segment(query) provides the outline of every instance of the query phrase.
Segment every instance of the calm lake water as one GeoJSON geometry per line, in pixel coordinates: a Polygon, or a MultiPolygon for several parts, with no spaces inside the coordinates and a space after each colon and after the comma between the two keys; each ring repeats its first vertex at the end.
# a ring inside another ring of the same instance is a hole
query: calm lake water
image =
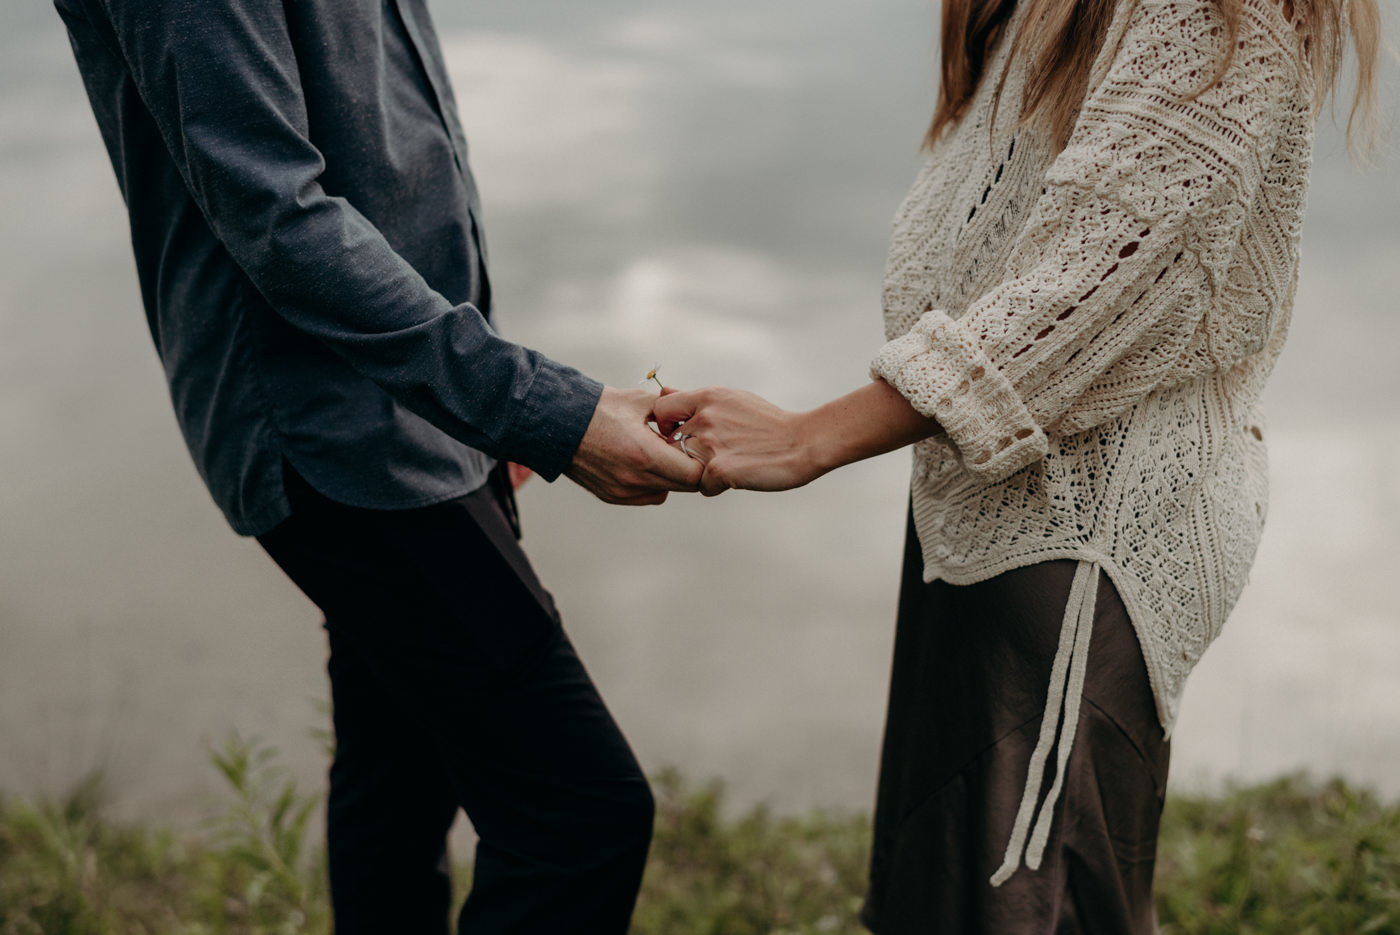
{"type": "MultiPolygon", "coordinates": [[[[634,384],[655,363],[670,384],[737,383],[797,408],[858,386],[880,341],[879,284],[890,217],[913,176],[932,94],[935,6],[922,0],[710,2],[492,0],[438,5],[438,17],[484,197],[497,296],[506,333],[615,384],[634,384]]],[[[324,642],[314,610],[253,544],[230,534],[199,483],[179,440],[141,314],[119,197],[57,18],[44,2],[7,7],[0,50],[0,791],[60,790],[94,767],[108,771],[115,807],[124,814],[192,817],[217,787],[204,750],[231,729],[264,737],[312,785],[325,767],[308,731],[322,723],[324,642]]],[[[644,763],[725,779],[737,804],[868,808],[873,794],[903,525],[907,454],[858,465],[788,495],[677,499],[658,510],[606,508],[567,483],[531,483],[522,494],[527,546],[584,656],[644,763]]],[[[1274,490],[1270,521],[1250,586],[1224,634],[1192,678],[1174,745],[1173,782],[1180,786],[1259,778],[1294,769],[1340,774],[1400,795],[1400,383],[1400,184],[1394,137],[1380,169],[1356,174],[1330,128],[1321,136],[1293,337],[1270,390],[1274,490]]],[[[1394,66],[1384,105],[1395,116],[1394,66]]]]}

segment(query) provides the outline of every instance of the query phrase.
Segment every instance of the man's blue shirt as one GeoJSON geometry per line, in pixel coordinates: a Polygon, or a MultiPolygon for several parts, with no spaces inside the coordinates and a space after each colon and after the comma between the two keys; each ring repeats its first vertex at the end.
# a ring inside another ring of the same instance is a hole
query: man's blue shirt
{"type": "Polygon", "coordinates": [[[402,509],[450,499],[481,486],[495,458],[517,460],[551,480],[567,467],[592,415],[602,386],[576,371],[498,337],[487,322],[490,308],[478,198],[442,54],[423,0],[56,0],[129,211],[134,257],[151,332],[168,381],[177,419],[197,467],[234,529],[245,536],[264,533],[289,513],[281,478],[283,457],[322,494],[355,507],[402,509]]]}

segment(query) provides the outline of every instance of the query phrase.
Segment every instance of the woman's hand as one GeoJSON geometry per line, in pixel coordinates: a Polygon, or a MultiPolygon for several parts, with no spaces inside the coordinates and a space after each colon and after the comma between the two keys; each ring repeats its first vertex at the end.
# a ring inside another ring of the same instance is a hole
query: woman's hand
{"type": "Polygon", "coordinates": [[[691,391],[668,392],[657,400],[652,411],[658,427],[675,446],[684,441],[684,451],[705,465],[699,489],[709,497],[731,488],[771,491],[785,490],[805,485],[826,471],[819,464],[805,421],[810,415],[786,411],[751,392],[724,388],[708,388],[691,391]]]}
{"type": "Polygon", "coordinates": [[[709,497],[731,488],[774,491],[802,486],[839,466],[900,448],[941,431],[937,423],[915,411],[904,397],[882,380],[877,380],[805,414],[786,411],[747,391],[719,388],[664,393],[653,405],[652,415],[664,436],[705,466],[699,489],[709,497]]]}

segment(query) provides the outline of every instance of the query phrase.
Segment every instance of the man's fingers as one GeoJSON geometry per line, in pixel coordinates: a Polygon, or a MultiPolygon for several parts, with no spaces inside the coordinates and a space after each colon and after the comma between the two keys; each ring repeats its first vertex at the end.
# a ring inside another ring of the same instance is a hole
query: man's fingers
{"type": "Polygon", "coordinates": [[[659,505],[665,502],[668,497],[668,492],[662,491],[644,494],[635,494],[619,495],[605,501],[613,505],[638,506],[659,505]]]}
{"type": "Polygon", "coordinates": [[[701,479],[700,492],[707,497],[714,497],[732,488],[719,472],[707,469],[701,479]]]}
{"type": "Polygon", "coordinates": [[[695,491],[698,487],[703,469],[703,465],[682,452],[677,444],[671,442],[669,436],[665,440],[652,434],[650,442],[645,442],[648,453],[653,455],[654,461],[647,471],[659,480],[655,486],[677,491],[695,491]]]}

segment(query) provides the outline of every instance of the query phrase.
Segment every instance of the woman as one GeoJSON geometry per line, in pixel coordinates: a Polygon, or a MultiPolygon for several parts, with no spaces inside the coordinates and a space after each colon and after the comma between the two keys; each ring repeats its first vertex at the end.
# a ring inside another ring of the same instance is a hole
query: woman
{"type": "Polygon", "coordinates": [[[1172,727],[1186,676],[1221,628],[1245,581],[1265,518],[1267,464],[1257,400],[1284,340],[1294,294],[1315,114],[1332,87],[1348,27],[1360,61],[1355,116],[1371,108],[1379,24],[1372,0],[958,0],[944,3],[942,83],[924,167],[896,217],[883,294],[888,342],[873,360],[872,383],[808,413],[788,413],[748,393],[716,389],[664,394],[653,410],[659,426],[705,466],[702,491],[789,489],[858,459],[914,444],[910,523],[876,811],[871,887],[862,916],[875,933],[1154,932],[1151,881],[1172,727]]]}

